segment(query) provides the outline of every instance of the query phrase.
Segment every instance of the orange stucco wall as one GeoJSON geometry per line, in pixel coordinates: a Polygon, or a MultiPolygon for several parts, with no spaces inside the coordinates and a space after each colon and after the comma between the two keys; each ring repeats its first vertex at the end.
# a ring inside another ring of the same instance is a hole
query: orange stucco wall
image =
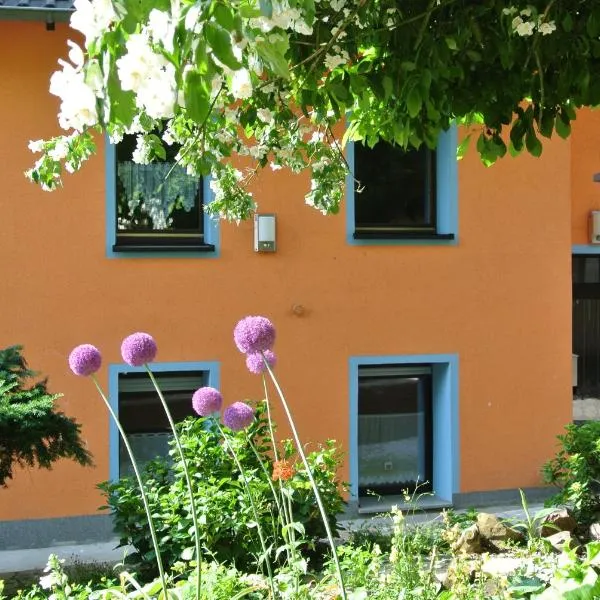
{"type": "Polygon", "coordinates": [[[26,142],[56,133],[57,100],[48,95],[48,77],[65,51],[66,28],[47,33],[42,23],[0,23],[0,102],[5,118],[0,140],[0,163],[3,176],[1,253],[2,263],[0,346],[22,343],[31,366],[50,376],[50,390],[63,392],[62,409],[83,423],[83,434],[97,462],[94,470],[63,462],[50,471],[21,470],[0,495],[0,520],[92,514],[102,502],[94,484],[108,478],[108,418],[89,381],[71,375],[65,361],[73,345],[91,342],[103,349],[105,363],[118,362],[120,340],[137,329],[152,332],[159,343],[159,361],[220,360],[222,388],[227,400],[260,396],[260,381],[248,374],[231,338],[235,321],[248,314],[268,314],[278,327],[278,371],[296,415],[301,436],[314,441],[333,438],[348,446],[348,358],[354,355],[459,354],[460,492],[539,485],[539,466],[554,453],[556,435],[571,417],[570,360],[571,347],[570,246],[571,165],[578,164],[572,154],[580,142],[548,142],[542,158],[505,159],[491,169],[482,167],[473,150],[459,166],[459,245],[452,247],[399,246],[371,247],[346,245],[343,215],[327,218],[302,203],[308,179],[279,172],[262,175],[253,190],[262,210],[278,214],[278,251],[271,256],[252,252],[252,224],[221,225],[221,253],[218,259],[106,259],[103,148],[81,173],[68,178],[64,189],[51,195],[26,182],[22,173],[33,161],[26,142]],[[307,309],[301,318],[291,311],[296,303],[307,309]]]}
{"type": "Polygon", "coordinates": [[[572,186],[572,236],[573,244],[589,244],[590,240],[589,229],[589,213],[593,210],[600,210],[600,184],[593,182],[593,174],[600,172],[600,147],[598,143],[598,134],[600,130],[600,111],[587,109],[579,112],[576,119],[572,124],[572,151],[571,160],[572,186]]]}

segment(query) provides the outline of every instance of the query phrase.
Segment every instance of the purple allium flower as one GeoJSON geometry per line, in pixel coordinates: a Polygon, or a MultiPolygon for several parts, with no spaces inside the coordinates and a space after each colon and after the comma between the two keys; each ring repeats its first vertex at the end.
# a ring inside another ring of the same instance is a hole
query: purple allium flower
{"type": "Polygon", "coordinates": [[[76,375],[84,376],[88,376],[96,372],[100,369],[102,358],[98,348],[90,344],[82,344],[73,349],[69,356],[68,362],[71,369],[76,375]]]}
{"type": "Polygon", "coordinates": [[[157,352],[157,346],[153,337],[147,333],[137,332],[125,338],[122,343],[121,348],[121,354],[124,361],[131,366],[141,366],[153,361],[157,352]]]}
{"type": "Polygon", "coordinates": [[[216,412],[220,411],[223,401],[220,391],[211,387],[201,387],[193,395],[192,400],[192,404],[195,412],[201,416],[206,417],[216,412]]]}
{"type": "Polygon", "coordinates": [[[272,323],[268,318],[260,316],[248,316],[238,322],[234,330],[234,340],[236,345],[240,351],[247,354],[265,351],[269,349],[273,346],[275,339],[275,329],[272,323]]]}
{"type": "Polygon", "coordinates": [[[254,411],[249,405],[242,402],[236,402],[226,408],[223,414],[223,423],[230,429],[234,431],[240,431],[248,427],[254,419],[254,411]]]}
{"type": "MultiPolygon", "coordinates": [[[[258,374],[263,373],[266,369],[264,362],[262,353],[252,353],[246,355],[246,366],[251,373],[258,374]]],[[[270,350],[266,350],[264,353],[264,358],[272,369],[276,363],[276,355],[270,350]]]]}

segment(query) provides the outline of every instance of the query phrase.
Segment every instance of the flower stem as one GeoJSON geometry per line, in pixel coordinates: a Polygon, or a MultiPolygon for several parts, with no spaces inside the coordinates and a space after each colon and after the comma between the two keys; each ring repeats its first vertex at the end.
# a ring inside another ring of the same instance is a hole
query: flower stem
{"type": "Polygon", "coordinates": [[[200,600],[202,577],[202,561],[198,521],[192,483],[182,446],[170,411],[164,397],[152,372],[147,364],[144,364],[146,369],[160,400],[172,431],[183,469],[189,494],[190,506],[195,536],[195,543],[197,570],[196,600],[200,600]]]}
{"type": "Polygon", "coordinates": [[[266,379],[263,372],[262,377],[265,396],[265,401],[267,413],[269,428],[271,439],[273,452],[275,460],[277,461],[279,460],[278,456],[273,424],[270,408],[269,397],[266,379]]]}
{"type": "Polygon", "coordinates": [[[250,489],[245,473],[237,455],[233,447],[222,428],[219,422],[215,420],[217,426],[227,448],[230,452],[239,471],[247,494],[250,502],[256,524],[259,537],[265,561],[273,599],[275,599],[276,595],[271,565],[262,528],[253,495],[250,489]]]}
{"type": "Polygon", "coordinates": [[[111,417],[116,425],[129,456],[140,490],[141,496],[149,526],[152,541],[156,557],[164,598],[168,599],[168,592],[164,570],[158,544],[157,537],[147,497],[141,477],[138,465],[124,430],[108,399],[101,387],[95,375],[92,373],[91,378],[95,385],[109,412],[111,417]]]}
{"type": "MultiPolygon", "coordinates": [[[[280,503],[278,495],[267,469],[266,468],[263,461],[249,435],[247,435],[247,440],[257,459],[262,469],[266,479],[271,489],[277,508],[280,523],[282,530],[282,536],[287,543],[287,537],[284,533],[286,525],[288,526],[288,531],[292,532],[291,524],[291,520],[288,519],[288,514],[286,509],[285,499],[282,492],[282,502],[280,503]]],[[[293,548],[291,551],[289,547],[287,548],[288,562],[290,562],[293,558],[293,548]]],[[[280,490],[281,488],[281,483],[279,480],[280,490]]]]}
{"type": "Polygon", "coordinates": [[[314,493],[323,522],[331,549],[336,568],[340,589],[340,593],[343,600],[347,600],[347,596],[341,567],[335,546],[328,518],[323,504],[322,499],[306,457],[293,419],[287,402],[280,386],[270,366],[263,353],[262,354],[264,364],[277,391],[280,398],[290,426],[298,452],[305,468],[314,493]]]}

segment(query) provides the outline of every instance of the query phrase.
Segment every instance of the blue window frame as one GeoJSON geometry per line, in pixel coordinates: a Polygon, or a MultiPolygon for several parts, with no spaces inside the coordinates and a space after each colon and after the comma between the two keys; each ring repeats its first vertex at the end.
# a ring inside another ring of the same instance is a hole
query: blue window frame
{"type": "MultiPolygon", "coordinates": [[[[123,364],[110,364],[109,369],[109,400],[113,409],[118,416],[132,446],[136,459],[142,463],[153,457],[165,455],[170,436],[166,421],[155,390],[144,367],[133,367],[123,364]]],[[[153,363],[151,367],[173,415],[175,421],[192,414],[191,403],[193,392],[199,387],[206,385],[219,389],[220,381],[220,366],[217,361],[207,362],[175,362],[153,363]]],[[[111,419],[109,427],[109,459],[110,479],[114,481],[124,474],[129,474],[129,458],[124,449],[116,426],[111,419]]]]}
{"type": "Polygon", "coordinates": [[[127,140],[117,146],[106,140],[106,256],[111,257],[144,258],[161,257],[218,257],[219,231],[218,220],[208,217],[202,207],[213,199],[208,177],[202,178],[194,185],[189,185],[195,181],[181,173],[175,176],[185,181],[179,186],[172,172],[165,185],[165,174],[171,169],[173,161],[148,165],[138,165],[125,158],[126,154],[131,154],[131,144],[127,145],[127,140]],[[155,190],[154,205],[150,211],[145,206],[145,194],[139,191],[150,187],[155,190]],[[126,208],[130,213],[124,223],[123,212],[126,208]]]}
{"type": "Polygon", "coordinates": [[[352,245],[427,244],[456,244],[458,235],[458,179],[456,153],[457,143],[457,128],[453,125],[449,130],[440,134],[437,150],[432,152],[425,148],[405,152],[400,149],[381,142],[371,150],[358,143],[348,143],[347,157],[351,171],[347,180],[347,204],[346,217],[347,241],[352,245]],[[356,179],[366,188],[361,192],[357,191],[356,179]]]}
{"type": "MultiPolygon", "coordinates": [[[[398,427],[393,426],[396,445],[400,447],[407,444],[408,433],[414,438],[410,440],[411,449],[416,451],[415,457],[396,456],[400,462],[403,458],[409,467],[402,469],[431,475],[431,489],[439,499],[452,503],[453,495],[459,491],[458,356],[454,354],[443,355],[362,356],[349,358],[350,430],[349,456],[350,456],[350,493],[353,500],[360,502],[361,488],[366,480],[359,470],[364,467],[364,452],[361,452],[359,435],[374,438],[369,432],[361,432],[361,416],[368,419],[370,414],[379,418],[376,426],[383,427],[381,435],[387,435],[385,429],[389,429],[390,413],[400,415],[398,418],[412,419],[414,432],[408,432],[407,435],[398,437],[398,427]],[[372,407],[372,410],[361,405],[375,397],[361,389],[361,380],[370,377],[383,377],[392,385],[400,381],[404,391],[397,395],[406,397],[409,403],[414,395],[414,407],[407,407],[406,410],[382,406],[372,407]]],[[[394,471],[393,459],[388,471],[394,471]]],[[[384,444],[388,441],[386,438],[379,441],[384,444]]],[[[375,473],[375,479],[383,473],[375,473]]],[[[390,488],[389,494],[397,491],[390,488]]],[[[369,423],[363,423],[363,430],[369,423]]],[[[385,472],[387,465],[381,465],[385,472]]]]}

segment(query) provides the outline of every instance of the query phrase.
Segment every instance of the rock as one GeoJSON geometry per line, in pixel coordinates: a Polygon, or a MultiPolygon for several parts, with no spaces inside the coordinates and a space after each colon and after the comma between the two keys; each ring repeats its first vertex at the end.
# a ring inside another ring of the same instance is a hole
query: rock
{"type": "Polygon", "coordinates": [[[479,569],[480,563],[480,559],[470,560],[472,559],[457,559],[456,557],[451,559],[450,563],[445,565],[445,570],[437,572],[436,577],[445,589],[450,590],[455,586],[457,579],[463,580],[466,578],[469,582],[473,582],[476,575],[479,569]]]}
{"type": "Polygon", "coordinates": [[[588,531],[588,535],[591,541],[600,541],[600,522],[596,522],[591,524],[588,531]]]}
{"type": "Polygon", "coordinates": [[[462,532],[459,538],[452,546],[452,551],[456,553],[473,554],[478,554],[484,551],[481,534],[477,524],[473,524],[462,532]]]}
{"type": "Polygon", "coordinates": [[[573,532],[577,526],[577,522],[573,516],[569,512],[565,507],[561,509],[557,509],[552,512],[545,518],[540,532],[542,537],[547,537],[559,532],[564,531],[573,532]]]}
{"type": "Polygon", "coordinates": [[[501,521],[495,515],[487,513],[479,513],[477,516],[477,525],[481,535],[489,542],[492,547],[497,547],[510,540],[515,541],[524,541],[523,534],[507,525],[501,521]]]}
{"type": "Polygon", "coordinates": [[[512,556],[490,556],[482,562],[481,571],[491,576],[497,577],[510,575],[514,573],[519,569],[526,566],[532,562],[531,559],[511,557],[512,556]]]}
{"type": "Polygon", "coordinates": [[[575,549],[580,546],[579,542],[571,532],[567,531],[562,531],[544,538],[556,551],[561,552],[568,549],[575,549]]]}

